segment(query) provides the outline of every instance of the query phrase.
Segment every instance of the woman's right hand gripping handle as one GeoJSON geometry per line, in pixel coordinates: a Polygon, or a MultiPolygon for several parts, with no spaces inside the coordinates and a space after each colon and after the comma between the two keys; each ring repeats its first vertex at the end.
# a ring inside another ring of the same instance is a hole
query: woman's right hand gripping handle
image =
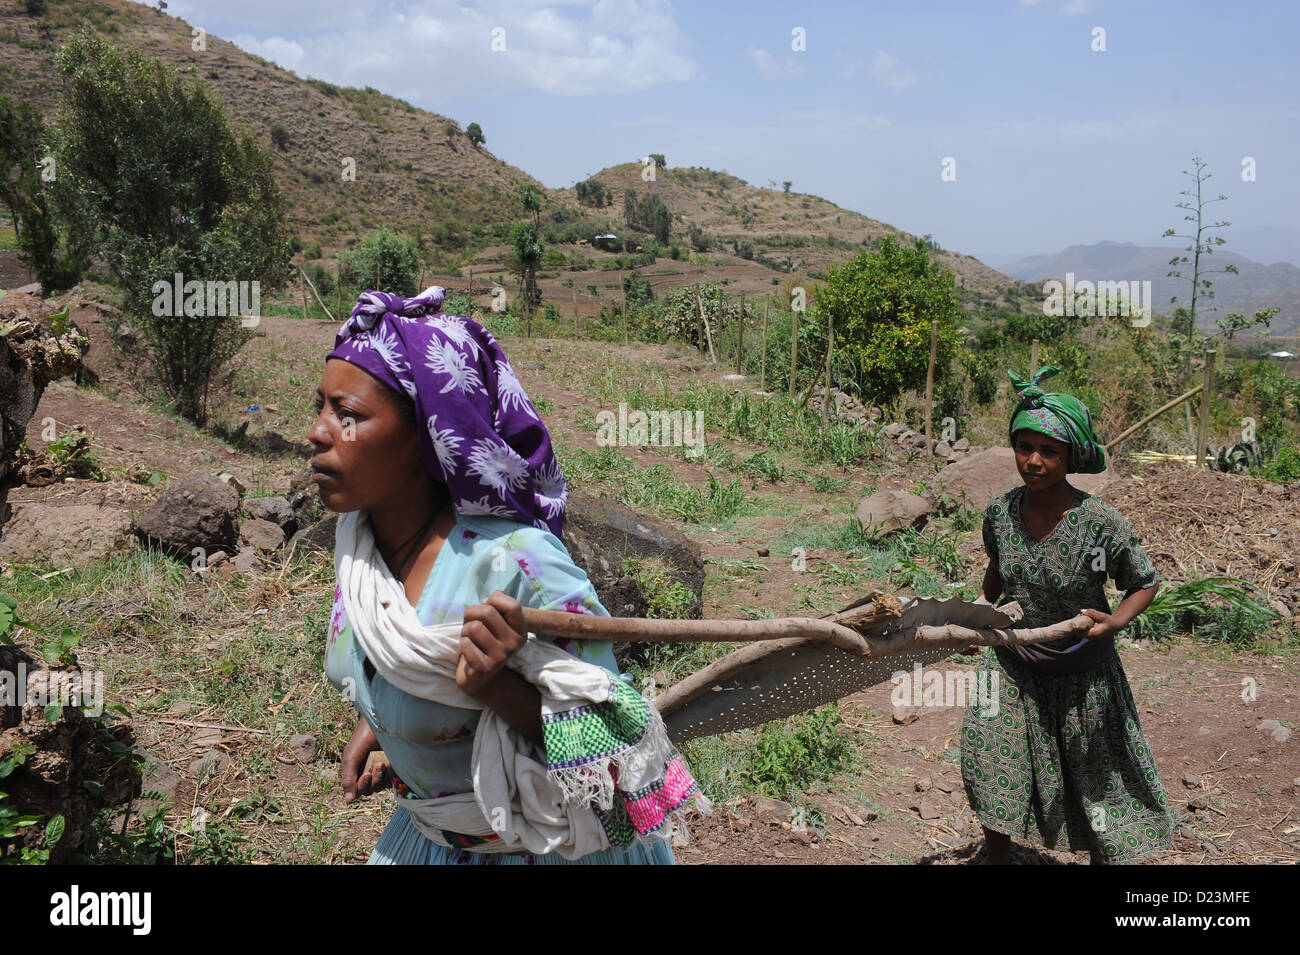
{"type": "Polygon", "coordinates": [[[341,756],[340,779],[345,792],[345,802],[350,803],[359,798],[381,791],[392,783],[391,767],[383,755],[382,750],[371,728],[365,719],[361,718],[341,756]]]}

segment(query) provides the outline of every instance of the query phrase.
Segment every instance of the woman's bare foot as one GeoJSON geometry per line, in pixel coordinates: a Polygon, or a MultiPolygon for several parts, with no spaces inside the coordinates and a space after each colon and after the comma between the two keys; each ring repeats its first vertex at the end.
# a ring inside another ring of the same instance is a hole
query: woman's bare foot
{"type": "Polygon", "coordinates": [[[1010,835],[993,831],[985,827],[983,831],[985,839],[985,864],[992,865],[1008,865],[1011,842],[1010,835]]]}

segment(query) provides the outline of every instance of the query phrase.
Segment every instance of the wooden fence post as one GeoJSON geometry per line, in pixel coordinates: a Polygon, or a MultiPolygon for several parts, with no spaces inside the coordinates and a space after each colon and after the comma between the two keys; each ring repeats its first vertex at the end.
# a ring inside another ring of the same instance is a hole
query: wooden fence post
{"type": "Polygon", "coordinates": [[[831,386],[833,339],[833,317],[828,310],[828,324],[827,331],[828,335],[826,359],[826,366],[825,399],[823,405],[823,422],[829,421],[829,411],[831,400],[831,386]]]}
{"type": "Polygon", "coordinates": [[[1032,380],[1032,377],[1039,367],[1039,339],[1033,339],[1031,346],[1031,358],[1029,372],[1029,376],[1032,380]]]}
{"type": "Polygon", "coordinates": [[[1200,404],[1198,436],[1196,451],[1196,468],[1208,467],[1205,458],[1207,448],[1210,404],[1213,391],[1213,377],[1217,353],[1216,349],[1209,349],[1206,354],[1200,404]]]}
{"type": "Polygon", "coordinates": [[[792,400],[796,394],[797,361],[798,341],[798,326],[799,314],[798,310],[791,309],[792,319],[791,365],[789,387],[789,393],[792,400]]]}
{"type": "Polygon", "coordinates": [[[703,309],[700,289],[697,284],[696,290],[697,312],[703,327],[708,347],[709,354],[711,362],[716,364],[717,358],[712,341],[710,325],[703,309]]]}
{"type": "Polygon", "coordinates": [[[739,311],[738,334],[736,358],[736,374],[743,374],[743,337],[745,318],[745,293],[742,291],[740,295],[739,311]]]}
{"type": "Polygon", "coordinates": [[[766,377],[765,373],[768,331],[768,309],[769,303],[765,302],[764,305],[762,335],[762,345],[760,365],[760,391],[766,391],[765,385],[766,377]]]}
{"type": "Polygon", "coordinates": [[[937,319],[932,319],[931,324],[930,349],[927,369],[926,384],[926,399],[924,429],[927,453],[933,453],[932,432],[932,415],[934,380],[934,372],[937,354],[938,330],[938,324],[937,319]]]}

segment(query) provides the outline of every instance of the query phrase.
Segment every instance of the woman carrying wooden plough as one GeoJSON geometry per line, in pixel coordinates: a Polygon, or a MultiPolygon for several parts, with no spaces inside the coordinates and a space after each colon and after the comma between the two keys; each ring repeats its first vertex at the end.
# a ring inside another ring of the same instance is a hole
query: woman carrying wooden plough
{"type": "Polygon", "coordinates": [[[440,313],[444,290],[434,287],[412,299],[366,291],[337,336],[318,390],[312,464],[324,506],[340,513],[335,546],[336,589],[325,663],[326,675],[361,714],[342,759],[341,778],[349,801],[392,783],[399,806],[369,857],[372,864],[673,864],[667,837],[691,798],[709,808],[653,707],[620,677],[609,642],[527,639],[522,607],[609,616],[560,540],[568,492],[545,426],[493,336],[474,321],[440,313]],[[368,754],[383,749],[392,769],[366,769],[368,754]]]}
{"type": "Polygon", "coordinates": [[[1025,613],[1020,627],[1042,626],[1084,612],[1097,621],[1086,637],[1036,645],[987,648],[982,653],[980,680],[996,679],[998,707],[967,709],[961,740],[961,768],[968,798],[984,830],[988,863],[1007,862],[1012,838],[1033,838],[1052,849],[1089,850],[1093,863],[1129,863],[1169,846],[1176,826],[1115,645],[1114,636],[1149,606],[1158,588],[1156,570],[1126,520],[1114,508],[1068,484],[1068,473],[1101,473],[1106,459],[1086,405],[1071,395],[1044,392],[1039,383],[1060,370],[1046,365],[1028,383],[1011,374],[1020,399],[1009,428],[1022,485],[993,499],[984,514],[983,537],[989,561],[980,597],[996,604],[1001,597],[1018,602],[1025,613]],[[1103,589],[1108,575],[1126,596],[1112,612],[1103,589]]]}

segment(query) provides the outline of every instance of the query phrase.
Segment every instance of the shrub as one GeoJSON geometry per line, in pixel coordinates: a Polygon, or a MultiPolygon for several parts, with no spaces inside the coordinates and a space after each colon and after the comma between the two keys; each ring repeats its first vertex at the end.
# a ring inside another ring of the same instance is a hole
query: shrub
{"type": "Polygon", "coordinates": [[[270,130],[270,135],[272,143],[281,149],[286,148],[288,141],[288,132],[286,127],[278,121],[272,123],[270,130]]]}
{"type": "Polygon", "coordinates": [[[374,288],[404,296],[416,295],[421,266],[419,252],[415,243],[408,237],[389,229],[382,228],[365,236],[353,251],[342,257],[341,280],[346,286],[374,288]]]}
{"type": "Polygon", "coordinates": [[[1292,446],[1287,445],[1280,448],[1275,459],[1258,469],[1259,476],[1271,481],[1286,483],[1300,481],[1300,450],[1292,446]]]}
{"type": "Polygon", "coordinates": [[[318,292],[323,298],[334,292],[335,288],[335,281],[332,272],[318,263],[313,265],[308,272],[309,277],[318,292]]]}

